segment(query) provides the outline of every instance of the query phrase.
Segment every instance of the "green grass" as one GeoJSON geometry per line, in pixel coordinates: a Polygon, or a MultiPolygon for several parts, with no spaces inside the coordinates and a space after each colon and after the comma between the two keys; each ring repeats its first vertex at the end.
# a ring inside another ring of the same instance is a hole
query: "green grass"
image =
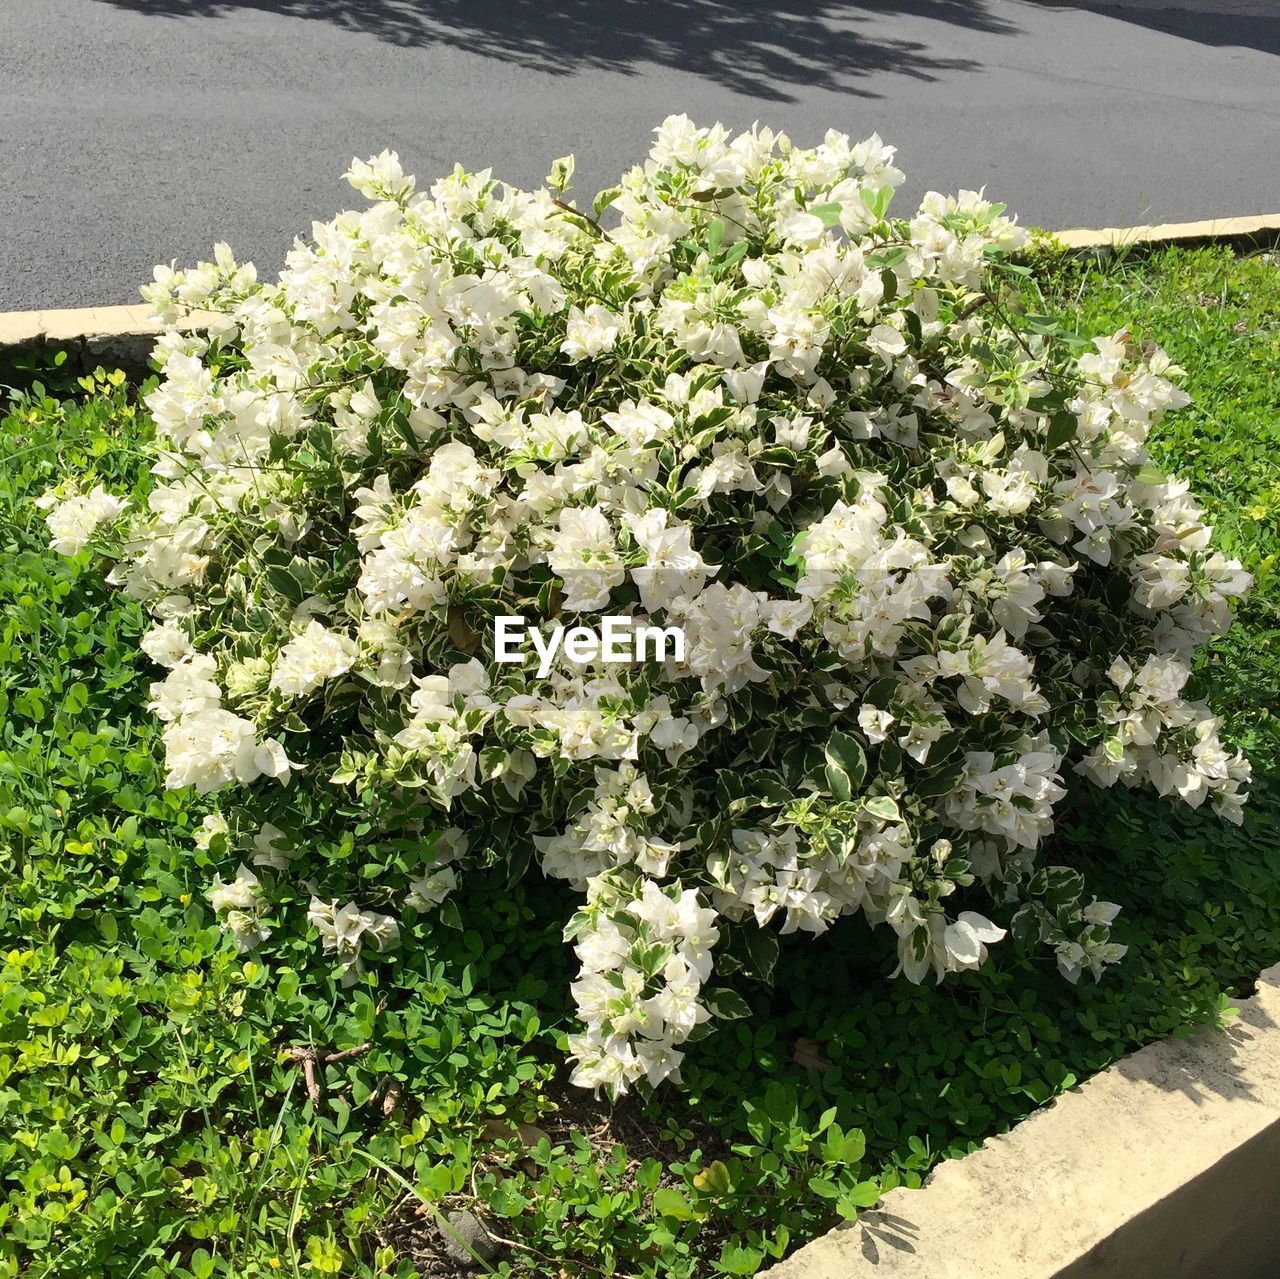
{"type": "Polygon", "coordinates": [[[1049,258],[1037,265],[1048,306],[1085,333],[1129,328],[1162,344],[1185,369],[1196,404],[1161,427],[1157,451],[1206,500],[1223,548],[1243,559],[1258,583],[1235,628],[1196,673],[1257,769],[1254,798],[1242,829],[1141,794],[1076,789],[1054,853],[1083,868],[1093,891],[1126,907],[1116,931],[1131,953],[1100,985],[1066,986],[1047,959],[1001,947],[985,970],[935,988],[891,981],[883,940],[852,920],[823,939],[783,945],[773,990],[743,989],[754,1013],[697,1045],[685,1072],[687,1088],[609,1110],[564,1086],[565,952],[557,937],[566,899],[556,885],[468,885],[459,900],[463,928],[426,927],[352,990],[337,988],[311,941],[282,931],[253,959],[235,955],[202,896],[214,873],[231,871],[192,845],[203,810],[192,796],[164,791],[136,606],[104,588],[98,566],[49,554],[34,498],[64,473],[96,471],[114,492],[142,485],[137,442],[149,428],[125,385],[100,378],[58,399],[39,392],[15,403],[0,424],[0,1125],[0,1277],[410,1276],[445,1274],[435,1213],[482,1201],[506,1240],[493,1271],[538,1276],[745,1274],[832,1223],[834,1196],[874,1197],[877,1182],[914,1184],[936,1159],[962,1153],[1141,1043],[1211,1021],[1280,951],[1280,566],[1280,266],[1212,248],[1101,261],[1049,258]],[[325,1067],[318,1101],[284,1049],[312,1044],[322,1052],[370,1047],[325,1067]],[[520,1121],[528,1144],[493,1137],[520,1121]]]}

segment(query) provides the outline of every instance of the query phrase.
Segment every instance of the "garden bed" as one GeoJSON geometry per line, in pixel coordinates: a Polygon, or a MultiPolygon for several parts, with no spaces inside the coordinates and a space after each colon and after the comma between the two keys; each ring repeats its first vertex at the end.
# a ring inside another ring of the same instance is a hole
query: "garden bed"
{"type": "Polygon", "coordinates": [[[1257,578],[1235,626],[1196,673],[1256,772],[1243,828],[1145,795],[1076,787],[1059,823],[1058,858],[1086,871],[1092,891],[1123,906],[1115,931],[1130,953],[1097,984],[1066,985],[1044,957],[1006,952],[936,988],[887,978],[893,962],[860,920],[846,920],[820,940],[782,946],[771,990],[744,989],[753,1013],[690,1049],[682,1088],[608,1108],[567,1089],[562,1064],[570,1014],[560,933],[574,894],[551,882],[462,884],[455,928],[436,926],[426,948],[380,962],[377,981],[343,989],[306,939],[284,934],[264,957],[239,956],[216,924],[203,893],[216,867],[191,844],[205,807],[190,791],[165,791],[158,728],[145,709],[152,676],[136,647],[146,622],[139,606],[105,588],[93,565],[52,555],[34,499],[63,476],[90,468],[123,492],[140,479],[137,441],[151,429],[127,379],[48,372],[43,389],[11,402],[1,428],[0,858],[0,1276],[437,1275],[450,1274],[448,1213],[481,1211],[501,1240],[484,1266],[519,1276],[748,1274],[833,1225],[835,1195],[852,1193],[868,1204],[896,1184],[915,1186],[937,1161],[964,1153],[1143,1043],[1228,1017],[1227,1001],[1280,956],[1280,616],[1280,405],[1280,270],[1270,258],[1208,248],[1090,259],[1044,254],[1035,263],[1050,313],[1086,333],[1129,328],[1160,343],[1185,370],[1193,405],[1163,422],[1154,445],[1205,503],[1221,546],[1257,578]],[[336,1057],[307,1076],[293,1048],[336,1057]]]}
{"type": "Polygon", "coordinates": [[[1230,1028],[1157,1041],[1124,1058],[970,1156],[940,1164],[920,1191],[897,1189],[860,1219],[798,1250],[770,1274],[777,1279],[853,1279],[872,1275],[911,1279],[1104,1279],[1121,1274],[1131,1279],[1211,1279],[1224,1274],[1262,1279],[1273,1275],[1280,1250],[1280,1179],[1275,1158],[1280,1142],[1280,972],[1279,965],[1262,973],[1253,996],[1239,1003],[1230,1028]],[[980,1217],[982,1232],[968,1228],[980,1217]]]}

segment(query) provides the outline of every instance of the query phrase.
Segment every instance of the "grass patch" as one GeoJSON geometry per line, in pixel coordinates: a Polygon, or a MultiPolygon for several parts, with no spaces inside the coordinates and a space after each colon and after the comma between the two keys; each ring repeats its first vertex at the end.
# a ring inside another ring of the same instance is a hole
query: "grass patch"
{"type": "Polygon", "coordinates": [[[726,1027],[691,1051],[684,1090],[610,1109],[568,1090],[563,1079],[565,894],[554,884],[467,886],[459,893],[460,930],[435,924],[349,991],[334,986],[329,964],[304,937],[278,933],[258,958],[239,957],[216,925],[203,894],[215,873],[230,874],[192,843],[204,809],[194,796],[163,790],[156,726],[145,708],[152,674],[136,653],[142,610],[103,586],[96,566],[51,555],[33,499],[65,473],[95,471],[114,492],[144,488],[136,444],[151,428],[121,378],[93,377],[62,399],[37,391],[13,402],[0,425],[0,1213],[0,1277],[420,1276],[450,1274],[448,1212],[483,1210],[501,1240],[482,1266],[516,1276],[748,1274],[833,1222],[837,1195],[871,1201],[883,1186],[915,1183],[938,1158],[962,1153],[1141,1043],[1222,1017],[1224,1001],[1280,956],[1280,560],[1280,266],[1264,257],[1240,259],[1226,249],[1169,250],[1139,257],[1049,258],[1038,266],[1047,307],[1086,333],[1129,328],[1160,343],[1183,368],[1196,403],[1161,426],[1157,454],[1205,500],[1221,546],[1257,576],[1235,631],[1211,650],[1196,675],[1255,764],[1254,798],[1242,829],[1143,795],[1075,788],[1056,852],[1082,869],[1096,894],[1125,905],[1116,933],[1131,953],[1100,985],[1066,986],[1050,961],[1002,947],[984,970],[934,988],[887,980],[890,961],[856,919],[818,941],[783,947],[772,992],[748,991],[753,1017],[726,1027]],[[322,1058],[313,1090],[291,1050],[308,1048],[322,1058]]]}

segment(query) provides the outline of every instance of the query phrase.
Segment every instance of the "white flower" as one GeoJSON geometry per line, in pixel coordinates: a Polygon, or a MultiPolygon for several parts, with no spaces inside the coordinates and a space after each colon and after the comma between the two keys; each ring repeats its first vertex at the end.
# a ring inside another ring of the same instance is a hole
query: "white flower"
{"type": "Polygon", "coordinates": [[[859,726],[872,744],[878,744],[886,739],[889,729],[895,721],[894,716],[887,711],[870,705],[864,705],[859,709],[858,718],[859,726]]]}
{"type": "Polygon", "coordinates": [[[46,524],[50,532],[50,544],[55,551],[66,556],[74,556],[84,548],[98,527],[117,518],[127,508],[127,501],[115,498],[98,485],[89,494],[72,496],[57,503],[46,517],[46,524]]]}
{"type": "Polygon", "coordinates": [[[358,653],[358,644],[348,636],[331,631],[313,619],[301,634],[282,649],[271,676],[270,686],[288,697],[302,696],[314,690],[323,683],[346,673],[352,668],[358,653]]]}
{"type": "Polygon", "coordinates": [[[214,678],[218,672],[215,660],[206,654],[192,652],[174,664],[165,680],[150,685],[151,701],[148,708],[162,720],[169,722],[207,710],[219,709],[221,702],[221,691],[214,678]]]}
{"type": "Polygon", "coordinates": [[[418,877],[410,881],[406,904],[422,911],[427,911],[441,904],[445,899],[457,886],[457,874],[453,868],[446,866],[418,877]]]}
{"type": "Polygon", "coordinates": [[[631,575],[640,591],[642,605],[649,611],[668,609],[678,597],[695,597],[702,589],[709,575],[715,572],[718,566],[708,564],[692,546],[692,528],[682,523],[670,523],[670,514],[666,510],[652,509],[631,523],[632,536],[645,553],[646,564],[631,569],[631,575]]]}
{"type": "Polygon", "coordinates": [[[1094,925],[1109,925],[1119,913],[1120,907],[1116,903],[1102,902],[1095,899],[1082,912],[1082,917],[1087,924],[1094,925]]]}
{"type": "Polygon", "coordinates": [[[880,324],[873,327],[868,334],[866,340],[868,347],[888,364],[892,364],[894,358],[903,354],[907,348],[906,340],[902,333],[888,324],[880,324]]]}
{"type": "Polygon", "coordinates": [[[414,190],[414,178],[405,176],[396,151],[385,150],[367,161],[353,159],[346,175],[347,179],[356,190],[370,199],[403,200],[414,190]]]}
{"type": "Polygon", "coordinates": [[[979,914],[967,911],[961,913],[955,921],[947,925],[944,932],[944,943],[948,958],[948,967],[954,970],[975,969],[981,966],[986,957],[987,945],[1001,940],[1005,935],[1005,930],[998,927],[979,914]]]}
{"type": "Polygon", "coordinates": [[[817,216],[797,207],[782,218],[779,227],[779,232],[784,242],[789,245],[805,249],[814,247],[826,235],[826,224],[817,216]]]}
{"type": "Polygon", "coordinates": [[[683,624],[687,646],[686,665],[690,671],[701,678],[704,690],[708,692],[720,689],[728,693],[736,692],[750,682],[766,679],[768,674],[754,659],[754,634],[766,616],[767,598],[740,585],[730,588],[715,582],[692,600],[680,599],[672,612],[683,624]]]}
{"type": "Polygon", "coordinates": [[[213,813],[205,816],[194,838],[196,846],[204,850],[208,850],[215,839],[228,836],[230,832],[230,827],[226,817],[219,813],[213,813]]]}
{"type": "Polygon", "coordinates": [[[573,360],[594,358],[613,349],[622,329],[622,321],[620,317],[598,303],[592,303],[584,309],[574,306],[570,306],[566,338],[560,349],[573,360]]]}
{"type": "Polygon", "coordinates": [[[336,901],[327,902],[312,896],[307,914],[308,923],[319,932],[324,950],[334,953],[339,962],[339,971],[343,985],[352,985],[362,971],[361,950],[366,939],[370,940],[380,952],[399,944],[399,928],[393,917],[373,911],[360,910],[352,901],[340,907],[336,901]]]}
{"type": "Polygon", "coordinates": [[[254,948],[270,936],[272,930],[260,921],[266,908],[259,879],[241,863],[233,880],[226,882],[216,876],[207,896],[222,925],[235,937],[238,951],[243,952],[254,948]]]}
{"type": "Polygon", "coordinates": [[[771,600],[762,607],[762,611],[767,629],[787,640],[793,640],[801,629],[809,623],[813,614],[813,604],[806,600],[771,600]]]}
{"type": "Polygon", "coordinates": [[[964,770],[955,788],[944,799],[947,816],[961,830],[981,830],[1004,838],[1011,847],[1035,848],[1052,828],[1053,805],[1067,794],[1060,780],[1061,756],[1044,735],[1024,739],[1015,758],[1007,763],[998,762],[993,752],[967,752],[964,770]]]}
{"type": "Polygon", "coordinates": [[[167,770],[166,785],[172,789],[192,785],[202,795],[236,783],[245,785],[264,775],[287,783],[292,765],[279,743],[269,739],[260,743],[253,723],[222,709],[207,709],[178,718],[164,730],[167,770]]]}
{"type": "Polygon", "coordinates": [[[553,536],[547,559],[548,565],[565,583],[564,607],[571,611],[602,608],[609,597],[610,591],[625,580],[626,570],[619,555],[612,526],[599,506],[587,508],[566,508],[559,513],[558,530],[553,536]]]}
{"type": "Polygon", "coordinates": [[[153,628],[140,640],[140,646],[149,657],[159,665],[171,668],[192,654],[193,650],[191,642],[186,632],[172,621],[167,621],[153,628]]]}
{"type": "Polygon", "coordinates": [[[264,823],[254,837],[253,842],[254,853],[253,860],[254,864],[279,871],[286,871],[298,854],[297,850],[290,848],[285,833],[271,823],[264,823]]]}

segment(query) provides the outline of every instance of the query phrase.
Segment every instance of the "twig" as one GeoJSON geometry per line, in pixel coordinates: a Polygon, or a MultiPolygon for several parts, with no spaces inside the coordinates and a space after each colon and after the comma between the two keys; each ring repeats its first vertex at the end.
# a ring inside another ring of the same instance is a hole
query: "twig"
{"type": "Polygon", "coordinates": [[[561,210],[580,219],[588,225],[600,239],[609,239],[608,233],[600,222],[591,215],[556,197],[552,197],[552,203],[561,210]]]}
{"type": "Polygon", "coordinates": [[[316,1069],[318,1055],[315,1047],[306,1046],[289,1048],[288,1055],[293,1061],[301,1063],[307,1095],[312,1104],[318,1104],[321,1094],[321,1089],[316,1069]]]}
{"type": "Polygon", "coordinates": [[[991,295],[984,291],[964,306],[955,316],[952,322],[957,324],[963,321],[985,304],[992,301],[991,295]]]}
{"type": "Polygon", "coordinates": [[[322,1091],[322,1076],[317,1069],[318,1065],[332,1064],[358,1056],[370,1050],[372,1044],[366,1043],[358,1046],[322,1055],[314,1046],[296,1046],[286,1049],[287,1056],[295,1062],[301,1064],[308,1098],[314,1104],[318,1104],[322,1091]]]}
{"type": "Polygon", "coordinates": [[[370,1050],[371,1044],[367,1042],[361,1045],[328,1054],[324,1059],[325,1064],[333,1064],[362,1054],[370,1050]]]}
{"type": "Polygon", "coordinates": [[[383,1116],[389,1118],[394,1112],[401,1099],[403,1089],[398,1081],[393,1078],[387,1082],[383,1092],[381,1107],[383,1116]]]}
{"type": "Polygon", "coordinates": [[[1007,316],[996,298],[988,292],[983,296],[990,302],[997,317],[1035,366],[1042,368],[1045,362],[1044,355],[1038,356],[1032,350],[1026,341],[1007,316]]]}

